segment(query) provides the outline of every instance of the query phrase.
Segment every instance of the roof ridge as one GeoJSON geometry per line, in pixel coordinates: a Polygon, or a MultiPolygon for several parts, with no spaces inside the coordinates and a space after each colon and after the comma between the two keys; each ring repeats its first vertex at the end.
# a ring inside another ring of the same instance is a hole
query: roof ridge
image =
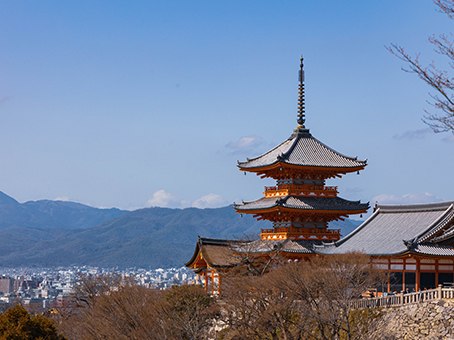
{"type": "Polygon", "coordinates": [[[246,242],[244,241],[237,240],[223,239],[214,238],[204,237],[200,237],[199,235],[199,240],[197,241],[201,244],[199,245],[229,245],[235,243],[246,242]]]}
{"type": "Polygon", "coordinates": [[[260,155],[253,158],[247,158],[247,160],[243,162],[237,161],[237,165],[239,168],[241,164],[245,164],[255,160],[264,156],[271,153],[272,152],[283,145],[285,143],[292,139],[293,139],[297,138],[292,134],[292,135],[282,142],[273,148],[266,152],[260,155]]]}
{"type": "MultiPolygon", "coordinates": [[[[416,242],[420,242],[419,241],[423,242],[427,240],[432,236],[443,229],[445,227],[449,224],[449,222],[453,220],[454,214],[453,205],[451,205],[449,209],[434,223],[432,224],[435,226],[434,230],[430,230],[430,226],[426,232],[417,237],[416,242]],[[439,224],[436,227],[435,224],[439,224]]],[[[434,238],[433,240],[440,239],[438,240],[443,239],[450,234],[452,234],[452,231],[434,238]]]]}
{"type": "Polygon", "coordinates": [[[420,212],[425,211],[444,210],[448,209],[452,205],[454,204],[454,201],[445,201],[443,202],[422,203],[410,204],[377,204],[377,207],[381,209],[382,213],[403,212],[420,212]]]}
{"type": "MultiPolygon", "coordinates": [[[[286,158],[287,156],[287,155],[291,154],[300,139],[301,137],[302,139],[303,134],[293,134],[295,135],[294,140],[292,144],[288,150],[284,153],[282,155],[284,156],[281,158],[286,158]]],[[[278,155],[277,160],[280,161],[281,161],[278,155]]],[[[285,163],[286,160],[284,159],[281,160],[285,163]]],[[[311,134],[309,134],[310,138],[312,137],[313,138],[311,134]]],[[[306,138],[308,137],[303,137],[306,138]]]]}

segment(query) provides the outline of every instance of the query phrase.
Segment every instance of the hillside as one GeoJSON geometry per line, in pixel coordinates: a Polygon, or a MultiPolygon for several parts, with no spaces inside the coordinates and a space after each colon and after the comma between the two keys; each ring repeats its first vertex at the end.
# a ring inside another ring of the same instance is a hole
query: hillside
{"type": "MultiPolygon", "coordinates": [[[[232,206],[214,209],[204,209],[190,208],[184,209],[150,208],[127,212],[112,208],[105,211],[70,202],[46,201],[29,202],[22,204],[10,200],[4,203],[0,195],[0,267],[7,267],[41,267],[80,265],[90,265],[106,267],[163,267],[182,266],[192,255],[198,236],[220,238],[241,237],[245,234],[258,234],[261,228],[269,228],[272,223],[265,221],[257,221],[250,216],[236,214],[232,206]],[[103,221],[98,225],[90,227],[85,225],[107,217],[109,213],[122,215],[103,221]],[[12,221],[19,221],[9,227],[3,220],[5,215],[12,221]],[[15,216],[24,212],[29,215],[15,216]]],[[[333,222],[330,228],[341,228],[344,236],[358,225],[356,221],[347,220],[343,222],[333,222]]]]}
{"type": "Polygon", "coordinates": [[[72,229],[89,228],[100,224],[103,222],[122,215],[127,212],[115,208],[109,209],[100,209],[77,203],[72,202],[47,200],[31,201],[22,204],[0,191],[0,229],[15,228],[33,228],[44,229],[53,228],[72,229]]]}
{"type": "Polygon", "coordinates": [[[215,209],[198,209],[194,208],[184,209],[152,208],[137,210],[105,222],[98,226],[86,229],[68,230],[54,229],[42,230],[30,228],[12,228],[0,231],[0,239],[5,241],[8,246],[0,250],[0,266],[63,266],[75,264],[87,264],[108,267],[128,267],[132,266],[153,267],[163,267],[180,266],[191,257],[198,236],[225,238],[236,234],[240,236],[244,233],[256,233],[260,231],[260,227],[269,226],[265,221],[261,223],[254,220],[249,216],[242,217],[234,212],[233,207],[226,207],[215,209]]]}

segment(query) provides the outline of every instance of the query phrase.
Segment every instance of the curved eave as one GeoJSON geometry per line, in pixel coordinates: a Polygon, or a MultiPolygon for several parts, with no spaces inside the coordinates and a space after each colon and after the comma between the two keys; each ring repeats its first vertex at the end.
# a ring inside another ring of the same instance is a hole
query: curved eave
{"type": "Polygon", "coordinates": [[[245,168],[240,165],[237,165],[240,171],[250,172],[255,173],[262,174],[266,174],[266,172],[273,171],[281,168],[284,169],[297,169],[302,171],[320,171],[330,173],[335,173],[344,174],[363,170],[367,164],[351,167],[343,166],[332,166],[302,165],[298,165],[279,161],[273,163],[265,166],[249,167],[245,168]]]}
{"type": "Polygon", "coordinates": [[[235,207],[236,213],[258,214],[262,215],[263,214],[277,212],[281,211],[282,212],[299,212],[303,211],[313,213],[315,214],[320,213],[328,213],[342,215],[349,215],[354,214],[367,213],[368,207],[363,209],[355,210],[333,210],[325,209],[327,210],[313,209],[305,209],[285,207],[275,205],[272,207],[257,209],[252,209],[242,210],[235,207]]]}
{"type": "MultiPolygon", "coordinates": [[[[433,244],[423,244],[416,247],[408,249],[409,248],[403,247],[399,251],[383,252],[369,252],[365,249],[351,250],[347,250],[346,252],[355,251],[359,251],[364,253],[369,256],[379,258],[385,258],[408,257],[410,256],[415,257],[425,258],[429,257],[433,258],[446,257],[454,258],[454,250],[452,247],[432,245],[433,244]]],[[[324,246],[314,246],[314,252],[321,255],[329,255],[345,253],[345,252],[339,252],[334,250],[338,247],[334,245],[340,242],[335,242],[333,247],[333,243],[329,248],[324,248],[324,246]]]]}
{"type": "Polygon", "coordinates": [[[452,230],[449,234],[440,236],[441,237],[437,237],[434,241],[434,239],[429,240],[431,241],[435,244],[439,244],[442,245],[450,243],[448,244],[453,244],[454,242],[454,233],[452,230]]]}
{"type": "Polygon", "coordinates": [[[257,170],[266,168],[280,163],[289,165],[310,167],[345,168],[364,168],[367,164],[367,160],[358,160],[357,157],[350,157],[338,152],[317,139],[310,134],[308,129],[294,134],[288,139],[271,150],[259,156],[244,162],[238,162],[238,167],[243,171],[250,171],[257,172],[257,170]],[[336,162],[345,163],[351,164],[336,164],[336,162]],[[314,159],[314,153],[318,155],[314,159]]]}
{"type": "Polygon", "coordinates": [[[441,241],[449,238],[453,236],[451,232],[446,235],[442,235],[443,231],[447,226],[452,225],[453,220],[454,216],[453,205],[452,203],[441,216],[429,226],[426,230],[416,237],[417,243],[427,242],[435,238],[440,239],[436,241],[441,241]]]}
{"type": "Polygon", "coordinates": [[[197,242],[196,247],[192,256],[190,260],[186,263],[184,265],[190,269],[195,269],[196,267],[194,266],[196,262],[199,258],[201,254],[200,249],[200,242],[197,242]]]}
{"type": "Polygon", "coordinates": [[[227,265],[217,265],[208,261],[209,257],[204,254],[203,247],[199,247],[197,246],[195,251],[191,259],[191,260],[186,263],[185,262],[185,266],[192,270],[195,270],[199,272],[203,271],[206,268],[221,269],[226,268],[230,268],[235,267],[235,264],[227,265]]]}
{"type": "Polygon", "coordinates": [[[453,255],[447,254],[432,254],[419,252],[412,250],[402,250],[404,251],[394,253],[382,254],[366,254],[373,257],[407,257],[411,255],[411,256],[416,257],[422,257],[426,258],[428,257],[432,258],[447,257],[453,257],[453,255]]]}
{"type": "Polygon", "coordinates": [[[422,257],[426,258],[429,257],[433,258],[444,257],[451,257],[454,255],[446,254],[432,254],[417,252],[412,250],[408,250],[399,254],[399,255],[404,256],[413,255],[411,256],[418,257],[422,257]]]}

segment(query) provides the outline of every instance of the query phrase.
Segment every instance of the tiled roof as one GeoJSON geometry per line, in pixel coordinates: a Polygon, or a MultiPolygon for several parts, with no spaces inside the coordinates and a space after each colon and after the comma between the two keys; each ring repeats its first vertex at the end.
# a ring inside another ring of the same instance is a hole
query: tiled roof
{"type": "Polygon", "coordinates": [[[375,212],[371,217],[351,233],[339,241],[324,247],[317,247],[316,251],[322,253],[344,253],[350,251],[361,251],[371,255],[389,255],[402,253],[410,250],[417,251],[417,249],[427,250],[426,235],[433,235],[433,231],[439,231],[446,224],[446,216],[452,221],[453,217],[452,212],[454,202],[443,202],[441,203],[405,205],[377,205],[375,212]]]}
{"type": "Polygon", "coordinates": [[[431,244],[420,244],[422,245],[418,245],[412,250],[415,252],[427,255],[446,256],[454,256],[454,249],[451,247],[443,246],[439,246],[431,244]]]}
{"type": "Polygon", "coordinates": [[[285,240],[257,240],[249,243],[245,246],[238,245],[238,246],[233,248],[240,253],[242,252],[259,253],[266,253],[272,251],[278,247],[280,252],[301,253],[313,253],[313,244],[316,243],[321,244],[321,241],[313,240],[305,240],[299,241],[287,239],[285,240]]]}
{"type": "Polygon", "coordinates": [[[308,254],[313,253],[314,244],[321,244],[320,240],[257,240],[251,241],[233,240],[221,239],[203,238],[199,237],[193,257],[185,265],[190,267],[200,253],[211,268],[222,268],[236,266],[239,264],[241,253],[256,254],[265,254],[279,248],[279,252],[286,253],[291,253],[308,254]]]}
{"type": "Polygon", "coordinates": [[[294,165],[321,167],[350,168],[363,167],[367,165],[367,161],[360,161],[355,158],[345,156],[332,149],[315,138],[308,131],[296,133],[291,136],[285,141],[273,149],[262,155],[253,159],[249,159],[245,162],[238,162],[238,167],[245,169],[252,169],[272,165],[280,161],[281,162],[294,165]]]}
{"type": "Polygon", "coordinates": [[[184,266],[190,267],[196,260],[200,252],[207,264],[213,268],[228,267],[233,266],[237,264],[236,258],[233,256],[233,252],[231,248],[231,245],[239,241],[233,240],[220,239],[208,238],[203,238],[199,237],[199,239],[196,245],[196,248],[192,257],[184,266]]]}
{"type": "Polygon", "coordinates": [[[288,196],[284,197],[266,197],[250,202],[244,202],[241,204],[235,204],[234,207],[237,211],[258,210],[271,208],[278,206],[295,209],[308,210],[329,210],[352,211],[366,210],[370,207],[368,203],[362,203],[359,201],[350,201],[337,197],[316,197],[294,196],[288,196]]]}

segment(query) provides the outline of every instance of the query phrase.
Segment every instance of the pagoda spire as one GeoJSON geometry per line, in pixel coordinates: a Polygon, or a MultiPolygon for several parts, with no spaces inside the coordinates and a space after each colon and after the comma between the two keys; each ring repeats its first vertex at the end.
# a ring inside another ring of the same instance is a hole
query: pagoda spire
{"type": "Polygon", "coordinates": [[[297,113],[298,113],[297,117],[298,129],[305,129],[304,122],[305,124],[305,103],[304,82],[304,78],[303,61],[303,57],[301,56],[300,60],[299,81],[298,102],[297,113]]]}

